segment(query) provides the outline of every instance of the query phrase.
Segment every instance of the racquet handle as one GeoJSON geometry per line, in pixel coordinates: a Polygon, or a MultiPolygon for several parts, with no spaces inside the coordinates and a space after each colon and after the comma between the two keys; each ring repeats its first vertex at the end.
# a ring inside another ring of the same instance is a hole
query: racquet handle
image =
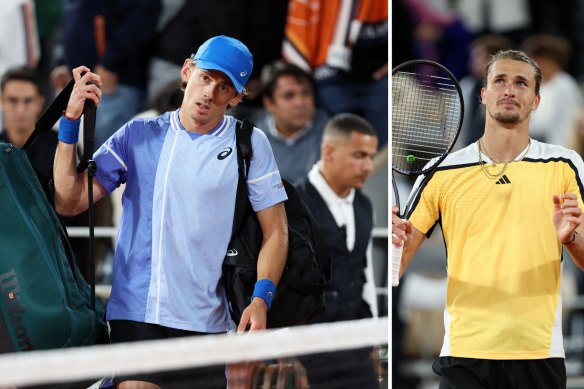
{"type": "Polygon", "coordinates": [[[403,250],[403,246],[396,246],[392,244],[392,286],[394,287],[399,285],[399,276],[401,265],[401,259],[403,250]]]}

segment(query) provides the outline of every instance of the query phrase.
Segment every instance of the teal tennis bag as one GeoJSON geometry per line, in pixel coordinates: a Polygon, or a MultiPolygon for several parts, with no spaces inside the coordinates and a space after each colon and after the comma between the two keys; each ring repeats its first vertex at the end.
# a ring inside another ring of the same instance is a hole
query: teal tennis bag
{"type": "Polygon", "coordinates": [[[79,346],[107,342],[107,332],[102,309],[97,302],[92,310],[90,287],[80,274],[68,244],[67,238],[61,223],[41,186],[25,152],[9,144],[0,142],[0,353],[79,346]]]}

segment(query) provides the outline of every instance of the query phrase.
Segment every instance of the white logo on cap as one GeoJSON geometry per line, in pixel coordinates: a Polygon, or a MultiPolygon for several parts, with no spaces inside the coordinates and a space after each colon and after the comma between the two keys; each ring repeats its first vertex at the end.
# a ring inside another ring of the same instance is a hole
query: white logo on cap
{"type": "Polygon", "coordinates": [[[240,75],[241,77],[245,77],[247,74],[247,72],[245,71],[241,72],[240,75]]]}

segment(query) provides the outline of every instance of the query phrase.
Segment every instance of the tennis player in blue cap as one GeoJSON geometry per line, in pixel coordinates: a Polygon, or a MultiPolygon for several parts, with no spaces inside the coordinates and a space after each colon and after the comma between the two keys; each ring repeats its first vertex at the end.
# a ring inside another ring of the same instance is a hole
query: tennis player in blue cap
{"type": "MultiPolygon", "coordinates": [[[[97,171],[93,187],[95,202],[124,183],[123,208],[115,255],[112,291],[107,307],[107,319],[111,325],[111,342],[123,342],[225,332],[233,328],[221,280],[222,264],[232,232],[238,172],[235,131],[237,121],[224,113],[241,101],[253,67],[252,55],[244,44],[230,37],[216,36],[205,42],[192,57],[185,60],[180,74],[185,94],[181,108],[154,118],[133,120],[122,127],[95,152],[97,171]]],[[[258,277],[253,300],[244,312],[238,331],[265,329],[268,308],[284,267],[288,247],[287,224],[283,203],[287,199],[268,139],[257,127],[252,134],[253,157],[247,180],[249,199],[262,227],[264,239],[258,262],[258,277]]],[[[66,110],[60,122],[59,141],[55,162],[56,206],[61,215],[75,215],[88,208],[87,179],[75,171],[75,145],[78,141],[79,123],[85,101],[89,99],[99,105],[101,79],[83,65],[73,70],[75,84],[66,110]]],[[[182,373],[116,377],[118,388],[226,387],[225,367],[214,368],[197,369],[182,373]]]]}

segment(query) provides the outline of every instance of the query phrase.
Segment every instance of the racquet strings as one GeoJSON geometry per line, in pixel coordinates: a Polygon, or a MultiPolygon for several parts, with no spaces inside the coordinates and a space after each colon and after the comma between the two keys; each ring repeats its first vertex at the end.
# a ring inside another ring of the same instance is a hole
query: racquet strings
{"type": "Polygon", "coordinates": [[[436,66],[424,63],[415,63],[398,69],[392,76],[392,164],[394,169],[403,174],[419,174],[430,169],[426,166],[430,160],[441,156],[448,152],[456,139],[462,116],[462,105],[456,82],[443,70],[436,66]]]}

